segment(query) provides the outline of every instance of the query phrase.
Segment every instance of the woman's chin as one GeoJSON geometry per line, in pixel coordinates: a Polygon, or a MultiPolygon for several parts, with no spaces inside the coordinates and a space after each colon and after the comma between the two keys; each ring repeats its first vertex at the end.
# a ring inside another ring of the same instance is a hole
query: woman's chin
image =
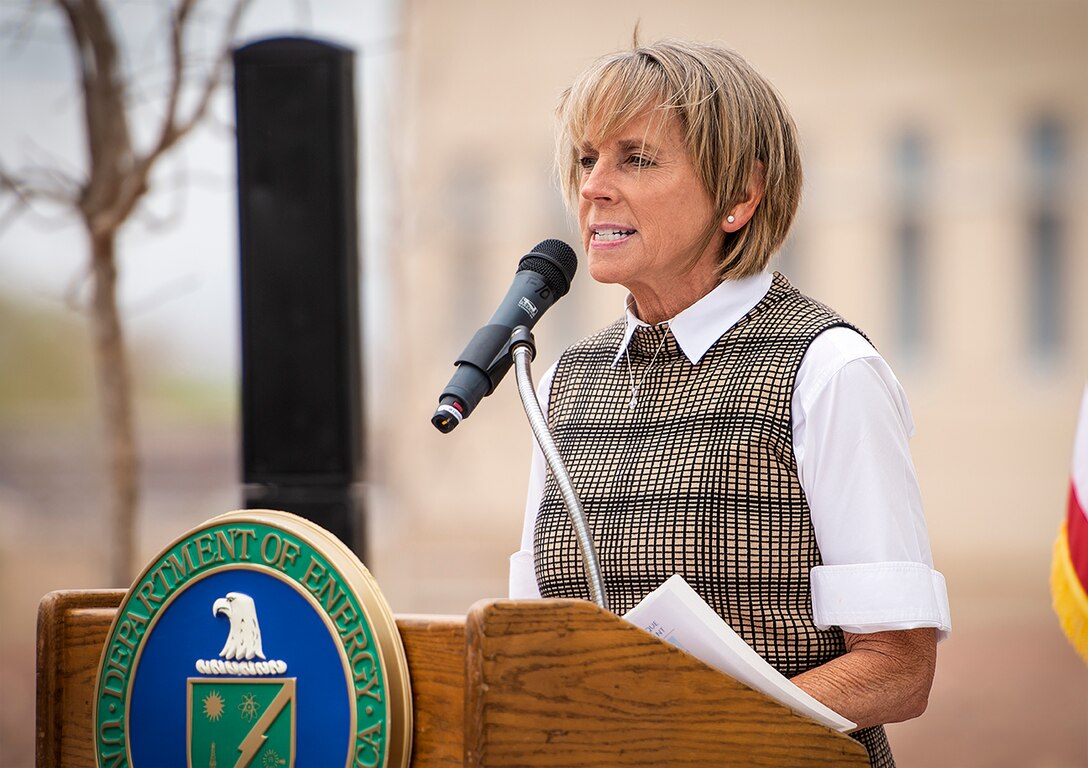
{"type": "Polygon", "coordinates": [[[596,255],[590,250],[588,261],[588,271],[594,281],[604,284],[625,284],[626,279],[630,277],[631,270],[619,263],[615,259],[596,255]]]}

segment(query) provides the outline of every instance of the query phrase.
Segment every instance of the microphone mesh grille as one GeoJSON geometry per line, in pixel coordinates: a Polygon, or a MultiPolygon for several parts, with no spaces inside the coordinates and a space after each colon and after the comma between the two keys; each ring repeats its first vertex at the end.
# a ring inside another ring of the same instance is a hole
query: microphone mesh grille
{"type": "Polygon", "coordinates": [[[534,271],[541,275],[549,287],[559,296],[565,295],[568,291],[577,267],[577,256],[571,247],[565,242],[555,239],[549,239],[541,242],[533,248],[532,252],[524,256],[519,263],[518,271],[527,270],[534,271]]]}

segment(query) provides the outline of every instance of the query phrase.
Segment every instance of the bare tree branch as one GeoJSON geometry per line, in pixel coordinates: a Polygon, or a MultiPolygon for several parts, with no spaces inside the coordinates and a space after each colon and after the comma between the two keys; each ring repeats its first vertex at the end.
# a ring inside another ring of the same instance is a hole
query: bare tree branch
{"type": "Polygon", "coordinates": [[[148,189],[150,172],[156,161],[206,117],[212,98],[230,62],[231,44],[249,0],[233,0],[225,17],[215,57],[197,87],[196,102],[189,114],[181,115],[181,97],[193,58],[187,55],[185,31],[192,23],[200,0],[180,0],[170,17],[170,69],[165,109],[157,137],[148,151],[138,155],[132,143],[128,120],[128,85],[122,77],[117,39],[100,0],[51,0],[67,17],[82,84],[88,167],[86,181],[78,181],[55,170],[52,180],[7,174],[0,176],[0,188],[15,194],[23,206],[31,197],[76,205],[94,233],[114,231],[130,216],[148,189]]]}
{"type": "Polygon", "coordinates": [[[185,208],[185,199],[184,190],[189,186],[189,176],[188,171],[184,163],[179,161],[170,179],[156,181],[155,187],[158,192],[166,191],[171,193],[174,202],[170,210],[163,215],[156,215],[147,204],[138,209],[133,215],[143,227],[150,231],[161,230],[175,224],[182,218],[185,208]]]}
{"type": "Polygon", "coordinates": [[[181,5],[175,19],[175,31],[172,37],[172,56],[175,74],[167,116],[158,143],[147,156],[152,161],[164,152],[202,120],[208,109],[212,96],[220,84],[231,54],[230,44],[236,34],[242,15],[250,0],[235,0],[223,28],[220,44],[217,48],[218,54],[200,87],[196,105],[190,115],[183,119],[177,115],[179,83],[182,77],[181,52],[182,40],[180,26],[196,4],[190,0],[181,5]]]}
{"type": "Polygon", "coordinates": [[[185,0],[178,5],[170,26],[170,65],[171,79],[168,94],[168,100],[156,148],[152,150],[151,157],[160,154],[173,143],[172,132],[176,130],[178,104],[184,79],[184,35],[187,20],[194,4],[194,0],[185,0]]]}
{"type": "MultiPolygon", "coordinates": [[[[59,162],[14,173],[0,165],[0,195],[11,199],[9,208],[0,213],[0,230],[38,199],[59,203],[75,211],[87,237],[88,265],[67,290],[67,305],[86,313],[91,325],[109,477],[111,534],[116,543],[111,565],[111,583],[119,587],[132,577],[139,473],[132,390],[121,314],[118,304],[117,242],[119,234],[149,190],[152,170],[164,155],[208,115],[212,97],[230,62],[231,44],[249,0],[219,0],[214,17],[223,19],[220,43],[210,64],[198,69],[186,42],[198,15],[199,0],[175,0],[165,49],[170,51],[162,119],[146,152],[136,150],[130,129],[136,76],[126,76],[121,41],[101,0],[37,0],[56,7],[67,22],[67,34],[75,56],[83,113],[82,127],[86,143],[86,173],[82,180],[63,170],[59,162]],[[191,110],[183,110],[182,102],[192,87],[195,97],[191,110]]],[[[176,294],[180,285],[172,284],[163,289],[176,294]]]]}
{"type": "Polygon", "coordinates": [[[0,191],[5,191],[15,197],[17,206],[27,207],[33,200],[40,199],[74,208],[78,207],[78,185],[71,185],[66,177],[51,168],[36,168],[31,170],[31,175],[25,173],[21,175],[12,174],[0,166],[0,191]]]}
{"type": "Polygon", "coordinates": [[[28,192],[25,184],[23,180],[10,174],[2,169],[0,169],[0,189],[8,192],[15,196],[17,204],[24,205],[28,202],[28,192]]]}
{"type": "MultiPolygon", "coordinates": [[[[100,177],[92,172],[84,212],[95,230],[101,232],[117,228],[132,212],[147,189],[150,171],[155,162],[203,119],[230,59],[230,42],[235,37],[241,17],[250,0],[234,0],[224,25],[218,53],[211,68],[198,88],[197,102],[191,113],[183,118],[178,113],[185,72],[184,26],[190,19],[197,0],[183,0],[175,14],[171,43],[172,76],[167,105],[158,139],[147,153],[136,157],[129,138],[127,123],[97,125],[102,134],[114,134],[116,138],[115,148],[124,147],[123,155],[101,158],[125,166],[126,171],[115,176],[110,167],[103,168],[104,176],[100,177]],[[103,205],[95,192],[111,188],[113,192],[108,203],[103,205]]],[[[93,49],[95,66],[116,67],[116,51],[102,44],[93,49]]],[[[101,13],[97,0],[83,0],[86,7],[95,9],[88,13],[87,25],[107,24],[104,17],[97,18],[94,11],[101,13]]],[[[111,91],[108,85],[100,85],[105,100],[124,99],[120,90],[111,91]]],[[[70,8],[74,0],[55,0],[70,8]]],[[[95,115],[89,112],[88,125],[93,122],[95,115]]],[[[88,66],[85,60],[83,70],[86,77],[88,66]]],[[[74,33],[79,40],[81,33],[77,29],[74,33]]],[[[92,151],[92,166],[95,160],[92,151]]]]}
{"type": "Polygon", "coordinates": [[[81,201],[82,216],[89,222],[93,235],[113,231],[125,217],[116,218],[113,214],[118,198],[131,198],[130,210],[142,192],[146,178],[133,177],[134,158],[124,92],[125,85],[119,69],[119,57],[116,35],[99,0],[54,0],[67,15],[80,70],[84,97],[83,102],[89,164],[88,179],[81,201]]]}
{"type": "Polygon", "coordinates": [[[30,3],[23,6],[23,12],[18,18],[10,20],[0,26],[0,38],[9,40],[15,45],[22,45],[32,38],[30,32],[37,17],[43,8],[42,3],[30,3]]]}
{"type": "Polygon", "coordinates": [[[52,152],[32,138],[27,140],[28,149],[25,153],[28,161],[21,172],[22,178],[31,186],[39,186],[56,189],[66,194],[73,202],[77,202],[86,183],[86,174],[84,170],[76,167],[56,153],[52,152]]]}
{"type": "Polygon", "coordinates": [[[23,212],[24,206],[20,201],[15,200],[0,215],[0,235],[2,235],[19,217],[23,212]]]}

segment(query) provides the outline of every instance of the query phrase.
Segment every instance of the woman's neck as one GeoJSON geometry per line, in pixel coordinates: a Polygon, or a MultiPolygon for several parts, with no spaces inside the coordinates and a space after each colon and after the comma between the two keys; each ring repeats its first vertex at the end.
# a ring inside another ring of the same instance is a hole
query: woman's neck
{"type": "Polygon", "coordinates": [[[695,275],[690,274],[670,285],[660,286],[652,286],[644,284],[634,284],[626,286],[629,292],[628,307],[637,318],[648,324],[655,325],[673,318],[711,292],[720,282],[716,272],[708,274],[695,275]]]}

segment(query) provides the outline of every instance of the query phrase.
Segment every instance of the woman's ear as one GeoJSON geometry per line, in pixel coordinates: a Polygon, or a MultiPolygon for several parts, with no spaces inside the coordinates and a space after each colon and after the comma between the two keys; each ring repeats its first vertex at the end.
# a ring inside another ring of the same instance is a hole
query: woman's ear
{"type": "Polygon", "coordinates": [[[728,233],[736,232],[748,223],[755,211],[763,196],[765,183],[765,171],[763,163],[757,160],[754,166],[748,182],[746,198],[730,208],[721,222],[721,229],[728,233]]]}

